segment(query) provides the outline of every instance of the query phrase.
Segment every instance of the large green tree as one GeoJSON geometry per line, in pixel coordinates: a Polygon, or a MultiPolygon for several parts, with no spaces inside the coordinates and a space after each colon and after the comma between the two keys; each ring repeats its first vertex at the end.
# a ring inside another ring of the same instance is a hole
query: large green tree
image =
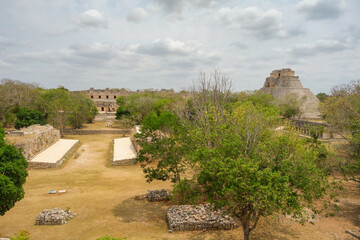
{"type": "Polygon", "coordinates": [[[25,193],[23,187],[23,185],[25,182],[28,174],[26,169],[28,164],[20,150],[16,149],[14,146],[10,145],[6,142],[4,138],[5,136],[4,131],[0,125],[0,215],[4,215],[6,211],[7,211],[13,207],[17,201],[19,201],[23,198],[25,193]]]}
{"type": "MultiPolygon", "coordinates": [[[[295,136],[287,133],[278,133],[275,129],[278,123],[278,114],[276,108],[267,108],[256,106],[249,102],[245,102],[236,108],[228,115],[220,127],[212,129],[212,136],[209,140],[204,132],[200,129],[192,133],[198,143],[196,147],[196,153],[191,156],[199,165],[200,170],[197,179],[209,201],[218,207],[224,207],[241,221],[245,239],[249,239],[250,234],[256,227],[259,219],[276,213],[283,213],[290,214],[301,220],[306,220],[305,207],[310,206],[313,201],[323,195],[328,184],[326,178],[323,179],[323,171],[316,166],[317,151],[295,136]],[[201,142],[201,138],[209,142],[201,142]]],[[[209,118],[213,118],[213,113],[209,113],[209,118]]]]}
{"type": "Polygon", "coordinates": [[[46,114],[48,122],[50,123],[59,129],[62,136],[65,128],[68,124],[74,128],[80,128],[84,122],[91,122],[95,116],[97,112],[96,108],[91,100],[86,98],[83,94],[73,93],[62,87],[55,89],[50,89],[42,91],[38,97],[37,102],[39,109],[46,114]]]}
{"type": "Polygon", "coordinates": [[[89,99],[84,95],[80,93],[71,93],[70,98],[71,99],[70,106],[70,110],[68,118],[68,123],[74,128],[81,128],[83,123],[91,123],[96,115],[97,113],[97,109],[92,100],[89,99]]]}
{"type": "Polygon", "coordinates": [[[141,132],[135,136],[138,137],[138,141],[142,148],[139,152],[137,159],[143,169],[148,182],[155,180],[171,180],[171,182],[176,183],[180,182],[181,176],[186,170],[189,164],[190,163],[184,160],[184,156],[187,152],[190,145],[182,143],[188,138],[185,136],[186,132],[176,115],[168,111],[163,111],[158,114],[153,113],[145,117],[142,123],[141,132]]]}
{"type": "Polygon", "coordinates": [[[118,120],[124,117],[128,118],[132,120],[137,124],[141,123],[141,122],[145,117],[153,112],[159,113],[162,110],[166,110],[174,100],[175,96],[174,94],[169,95],[168,93],[157,92],[151,91],[146,91],[148,92],[135,93],[128,96],[121,96],[116,99],[119,106],[116,115],[118,120]]]}
{"type": "MultiPolygon", "coordinates": [[[[304,221],[309,217],[305,212],[305,207],[311,207],[315,199],[321,198],[329,185],[323,171],[317,165],[319,150],[290,132],[280,132],[275,129],[282,124],[278,108],[261,97],[253,95],[242,97],[239,102],[234,102],[228,87],[230,85],[226,78],[216,73],[209,79],[201,74],[200,84],[195,88],[190,99],[179,109],[174,109],[173,113],[178,121],[181,131],[171,131],[169,135],[164,132],[161,119],[154,116],[149,121],[145,121],[145,125],[156,126],[145,130],[151,132],[157,141],[152,141],[149,134],[140,135],[139,143],[143,147],[139,158],[152,156],[152,161],[142,162],[144,167],[156,173],[161,172],[169,173],[178,166],[182,166],[182,171],[188,170],[187,176],[192,176],[190,185],[188,179],[176,179],[175,190],[179,185],[183,190],[197,182],[198,187],[189,190],[199,189],[200,193],[211,203],[218,207],[223,207],[240,220],[242,225],[245,239],[249,239],[251,231],[255,229],[260,218],[277,213],[285,213],[304,221]],[[173,166],[170,168],[163,168],[163,166],[173,166]],[[166,138],[166,142],[160,141],[166,138]]],[[[148,180],[158,179],[167,180],[159,175],[147,176],[148,180]]],[[[186,190],[181,193],[186,194],[186,190]]]]}
{"type": "Polygon", "coordinates": [[[1,101],[0,108],[0,122],[4,126],[8,126],[14,124],[16,117],[16,113],[19,107],[24,107],[35,108],[35,100],[40,90],[36,84],[31,84],[9,79],[3,79],[0,83],[0,97],[1,101]]]}
{"type": "Polygon", "coordinates": [[[338,150],[350,157],[344,161],[343,160],[342,169],[351,172],[358,172],[360,169],[360,80],[357,81],[353,81],[348,84],[334,87],[331,91],[331,94],[325,98],[325,99],[321,104],[321,112],[326,121],[330,124],[334,131],[343,136],[347,143],[344,147],[344,145],[338,150]]]}

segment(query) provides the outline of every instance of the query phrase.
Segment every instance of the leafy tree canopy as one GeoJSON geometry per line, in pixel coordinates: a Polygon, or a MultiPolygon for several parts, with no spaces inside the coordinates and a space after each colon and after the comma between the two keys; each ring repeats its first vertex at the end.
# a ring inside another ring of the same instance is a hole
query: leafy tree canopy
{"type": "Polygon", "coordinates": [[[5,135],[4,131],[0,125],[0,191],[0,215],[3,215],[14,206],[16,202],[21,200],[24,196],[24,190],[22,186],[25,182],[28,174],[26,169],[28,164],[21,152],[13,146],[6,143],[4,139],[5,135]]]}
{"type": "Polygon", "coordinates": [[[35,124],[39,124],[43,125],[46,124],[45,115],[42,113],[36,110],[30,109],[26,107],[21,107],[16,114],[17,120],[16,118],[15,124],[15,128],[18,129],[19,129],[23,127],[27,127],[35,124]]]}
{"type": "Polygon", "coordinates": [[[260,218],[276,213],[288,213],[304,222],[309,217],[305,212],[305,207],[311,207],[314,200],[321,198],[330,186],[324,172],[317,164],[320,150],[290,132],[279,132],[275,130],[281,123],[278,108],[261,96],[247,96],[234,104],[226,86],[229,86],[226,78],[216,75],[217,83],[207,83],[205,78],[188,101],[178,109],[173,109],[172,114],[164,113],[149,115],[143,122],[142,132],[139,136],[139,143],[142,148],[137,160],[141,163],[148,181],[157,180],[170,180],[175,183],[174,191],[182,196],[184,201],[186,195],[190,201],[194,202],[194,197],[201,195],[216,206],[225,208],[240,220],[243,228],[245,239],[249,239],[250,232],[255,229],[260,218]],[[167,122],[171,122],[172,129],[167,126],[167,122]],[[180,176],[185,174],[187,178],[180,176]]]}
{"type": "Polygon", "coordinates": [[[340,150],[346,154],[351,158],[345,164],[352,173],[360,170],[360,80],[357,81],[353,81],[347,84],[335,87],[331,90],[331,95],[327,96],[320,108],[322,114],[324,118],[333,128],[338,134],[340,134],[347,140],[348,144],[340,150]]]}
{"type": "Polygon", "coordinates": [[[169,95],[164,93],[148,92],[144,92],[140,93],[136,93],[129,96],[121,96],[116,99],[119,106],[116,115],[118,120],[124,117],[129,118],[138,124],[148,115],[154,112],[158,114],[163,110],[167,110],[167,109],[174,101],[175,95],[169,95]]]}

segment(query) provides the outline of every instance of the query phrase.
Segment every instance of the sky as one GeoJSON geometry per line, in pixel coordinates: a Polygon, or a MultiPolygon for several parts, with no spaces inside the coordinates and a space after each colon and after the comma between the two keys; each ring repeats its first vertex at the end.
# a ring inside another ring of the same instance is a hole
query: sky
{"type": "Polygon", "coordinates": [[[211,0],[60,0],[56,1],[42,0],[0,0],[0,79],[8,78],[25,82],[36,83],[45,88],[55,88],[60,85],[72,90],[84,90],[94,88],[162,89],[187,90],[200,72],[210,73],[217,70],[226,75],[233,81],[233,91],[260,89],[271,72],[276,69],[291,68],[300,79],[304,87],[309,88],[315,93],[323,92],[328,93],[332,87],[360,79],[360,0],[352,0],[211,0]]]}

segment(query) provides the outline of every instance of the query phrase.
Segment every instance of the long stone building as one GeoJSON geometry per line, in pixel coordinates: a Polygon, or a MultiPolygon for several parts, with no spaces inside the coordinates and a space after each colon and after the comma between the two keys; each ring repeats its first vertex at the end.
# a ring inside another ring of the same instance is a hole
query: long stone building
{"type": "Polygon", "coordinates": [[[267,77],[263,87],[261,90],[267,94],[271,94],[274,98],[279,100],[286,101],[289,96],[295,97],[302,102],[300,107],[301,113],[301,118],[306,119],[320,119],[320,113],[318,109],[319,101],[317,97],[313,94],[309,88],[304,88],[298,77],[292,69],[286,68],[287,69],[275,70],[270,73],[270,77],[267,77]]]}
{"type": "Polygon", "coordinates": [[[126,96],[131,94],[131,91],[129,91],[123,88],[121,89],[111,89],[107,88],[103,89],[97,89],[91,88],[88,90],[76,91],[79,92],[84,93],[89,99],[93,100],[93,101],[99,112],[105,112],[109,113],[116,112],[118,106],[116,103],[116,98],[119,96],[126,96]]]}

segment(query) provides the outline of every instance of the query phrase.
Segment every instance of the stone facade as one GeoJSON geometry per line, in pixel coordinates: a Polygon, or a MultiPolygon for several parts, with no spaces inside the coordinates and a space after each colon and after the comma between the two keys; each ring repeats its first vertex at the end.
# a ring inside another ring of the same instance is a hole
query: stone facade
{"type": "Polygon", "coordinates": [[[47,124],[43,126],[37,124],[27,127],[29,128],[23,128],[18,131],[8,132],[6,133],[8,134],[7,138],[9,142],[15,145],[15,147],[22,149],[23,154],[28,161],[32,158],[37,154],[42,151],[56,142],[60,139],[60,132],[52,126],[47,124]]]}
{"type": "Polygon", "coordinates": [[[318,109],[319,101],[309,88],[304,88],[301,83],[298,76],[296,76],[294,71],[290,69],[282,69],[280,70],[275,70],[270,73],[270,77],[267,77],[263,87],[261,90],[266,93],[272,95],[276,99],[285,101],[288,96],[294,96],[303,102],[300,108],[301,112],[301,118],[306,119],[320,119],[320,113],[318,109]]]}
{"type": "Polygon", "coordinates": [[[103,89],[98,89],[90,88],[89,90],[77,91],[75,92],[80,92],[85,94],[89,99],[93,100],[94,103],[100,113],[103,112],[116,112],[118,106],[116,103],[116,98],[119,96],[127,96],[131,94],[131,91],[123,88],[121,89],[111,89],[107,88],[103,89]]]}
{"type": "Polygon", "coordinates": [[[56,208],[52,209],[46,209],[41,212],[36,218],[36,222],[35,225],[59,225],[66,224],[68,220],[73,218],[75,216],[74,215],[71,211],[67,210],[62,210],[59,208],[56,208]]]}
{"type": "Polygon", "coordinates": [[[167,209],[167,218],[169,229],[169,231],[181,231],[204,230],[228,230],[236,228],[237,226],[233,218],[229,216],[223,211],[219,209],[216,210],[214,207],[209,204],[201,204],[196,206],[188,205],[172,206],[167,209]]]}

